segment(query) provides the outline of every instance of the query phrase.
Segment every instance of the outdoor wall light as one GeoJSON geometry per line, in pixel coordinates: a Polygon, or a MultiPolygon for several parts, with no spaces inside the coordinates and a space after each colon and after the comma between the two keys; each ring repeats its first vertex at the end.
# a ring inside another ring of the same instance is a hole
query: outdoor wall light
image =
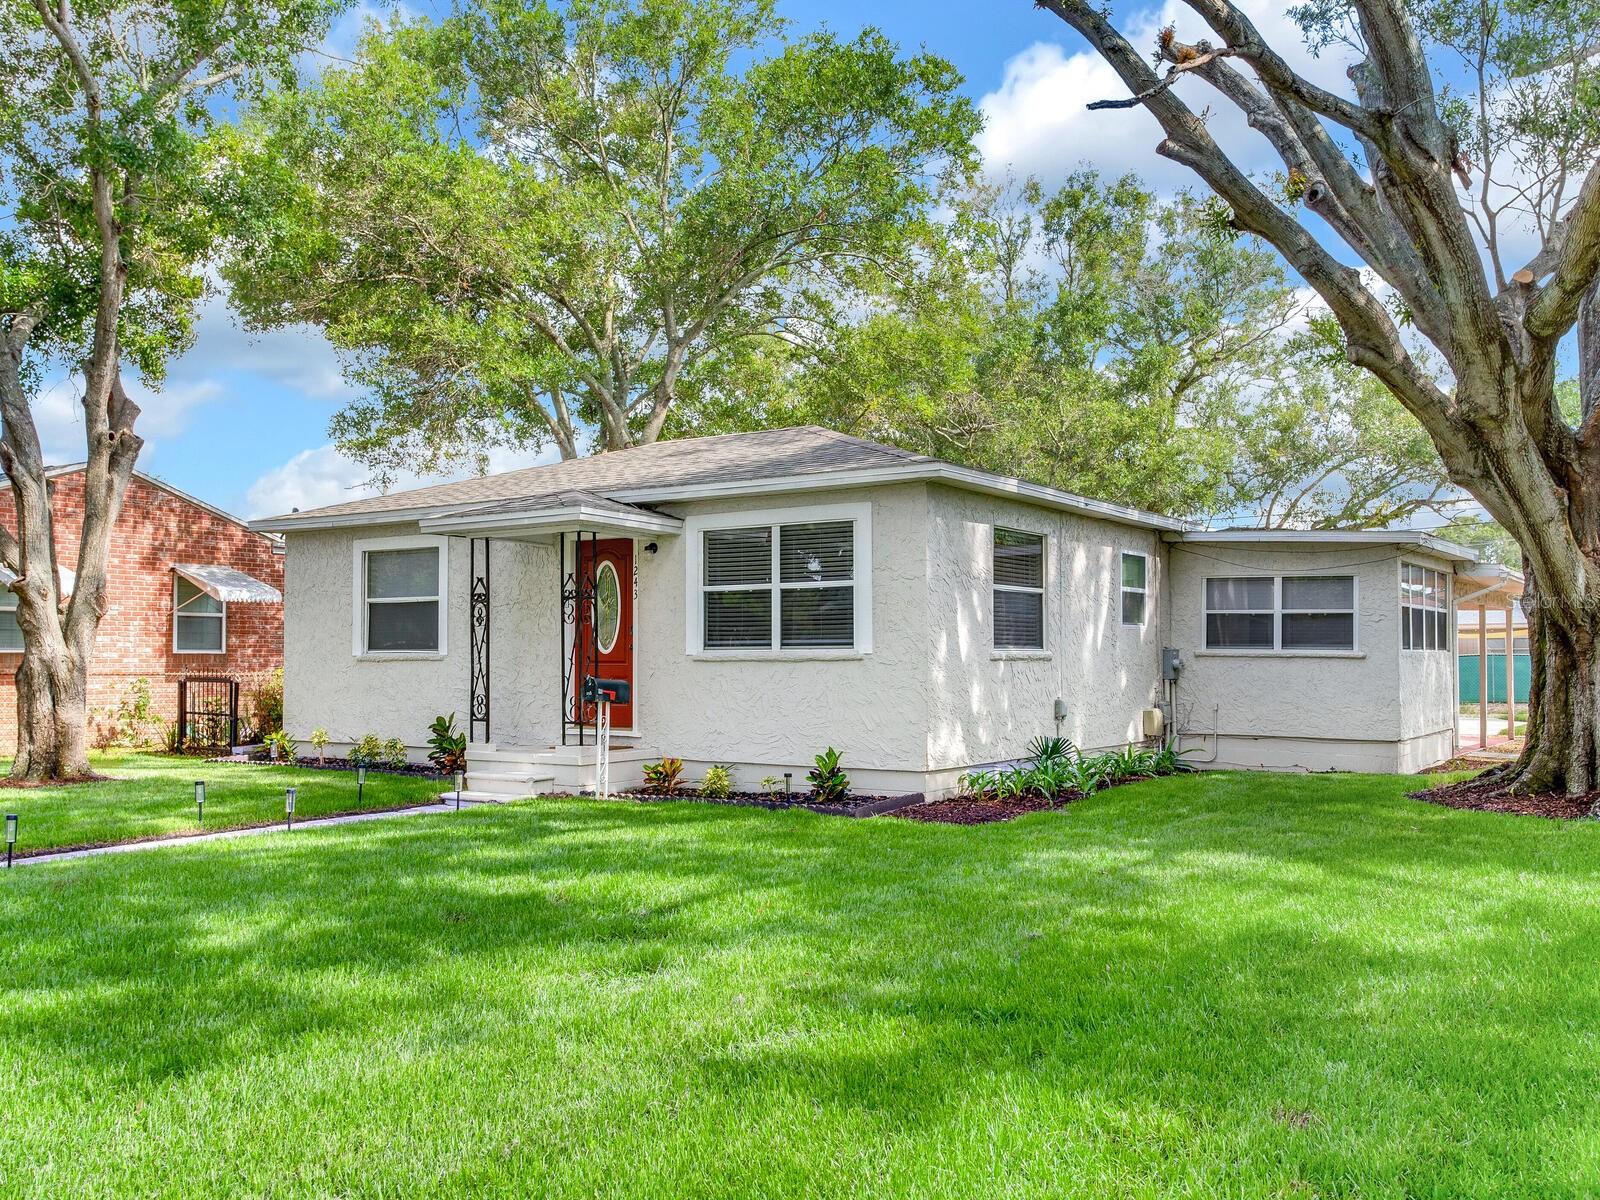
{"type": "Polygon", "coordinates": [[[6,851],[7,859],[6,863],[8,870],[12,865],[13,849],[17,839],[18,819],[18,814],[6,814],[5,819],[6,851]]]}
{"type": "Polygon", "coordinates": [[[297,794],[297,788],[291,786],[286,789],[285,811],[286,815],[286,829],[292,829],[293,818],[295,809],[297,794]]]}
{"type": "Polygon", "coordinates": [[[194,785],[198,824],[203,827],[203,809],[206,791],[206,783],[202,780],[197,780],[194,785]]]}
{"type": "Polygon", "coordinates": [[[644,548],[645,551],[653,555],[658,552],[658,546],[656,542],[649,542],[644,548]]]}
{"type": "Polygon", "coordinates": [[[464,771],[458,770],[454,772],[455,794],[455,807],[459,812],[461,801],[461,794],[464,787],[464,771]]]}

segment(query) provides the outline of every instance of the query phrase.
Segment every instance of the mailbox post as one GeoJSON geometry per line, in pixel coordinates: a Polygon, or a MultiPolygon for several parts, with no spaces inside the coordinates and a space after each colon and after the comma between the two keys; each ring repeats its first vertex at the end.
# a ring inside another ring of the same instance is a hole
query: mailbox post
{"type": "Polygon", "coordinates": [[[582,688],[582,701],[596,705],[596,738],[597,742],[596,793],[602,800],[609,797],[609,758],[610,708],[612,703],[629,703],[631,691],[629,681],[585,676],[582,688]]]}

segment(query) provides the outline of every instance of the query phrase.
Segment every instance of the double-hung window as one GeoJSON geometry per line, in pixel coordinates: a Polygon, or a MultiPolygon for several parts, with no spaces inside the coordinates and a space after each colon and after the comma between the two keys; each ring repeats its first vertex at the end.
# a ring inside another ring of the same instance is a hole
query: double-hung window
{"type": "Polygon", "coordinates": [[[1400,563],[1400,604],[1402,648],[1408,650],[1450,650],[1447,588],[1448,582],[1443,572],[1410,563],[1400,563]]]}
{"type": "Polygon", "coordinates": [[[1205,645],[1208,650],[1305,651],[1351,651],[1355,649],[1356,584],[1353,575],[1212,577],[1205,582],[1205,645]]]}
{"type": "Polygon", "coordinates": [[[444,654],[446,558],[443,539],[400,539],[381,539],[356,543],[356,654],[444,654]]]}
{"type": "Polygon", "coordinates": [[[226,633],[226,606],[182,576],[174,575],[174,611],[173,650],[179,654],[225,653],[226,633]]]}
{"type": "Polygon", "coordinates": [[[776,521],[769,524],[705,528],[699,531],[700,649],[707,651],[770,650],[798,651],[864,650],[867,644],[857,618],[864,564],[859,562],[864,518],[776,521]]]}
{"type": "Polygon", "coordinates": [[[1144,554],[1124,551],[1121,555],[1121,582],[1120,623],[1125,626],[1143,626],[1146,620],[1148,559],[1144,554]]]}
{"type": "Polygon", "coordinates": [[[1044,650],[1044,536],[996,527],[993,532],[993,645],[996,650],[1044,650]]]}
{"type": "Polygon", "coordinates": [[[16,652],[24,649],[23,639],[17,619],[18,597],[15,593],[0,585],[0,652],[16,652]]]}

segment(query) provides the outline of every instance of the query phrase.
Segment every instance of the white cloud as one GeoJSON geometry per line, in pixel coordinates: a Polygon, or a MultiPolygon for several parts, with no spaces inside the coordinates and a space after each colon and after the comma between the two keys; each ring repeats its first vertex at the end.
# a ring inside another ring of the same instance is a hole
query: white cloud
{"type": "MultiPolygon", "coordinates": [[[[371,484],[371,470],[343,456],[332,444],[299,452],[285,464],[267,471],[251,486],[247,498],[247,516],[255,518],[341,503],[382,494],[383,490],[371,484]]],[[[540,451],[492,450],[489,455],[488,473],[498,473],[557,461],[560,455],[553,447],[540,451]]],[[[392,492],[470,477],[472,472],[464,471],[437,475],[406,474],[396,479],[388,490],[392,492]]]]}
{"type": "MultiPolygon", "coordinates": [[[[1006,62],[1002,83],[979,102],[987,122],[978,145],[991,174],[1035,175],[1050,185],[1081,164],[1091,163],[1105,176],[1135,171],[1160,192],[1201,185],[1192,172],[1154,153],[1163,135],[1156,120],[1142,107],[1088,111],[1087,105],[1094,100],[1126,98],[1129,91],[1098,53],[1066,31],[1067,44],[1037,42],[1006,62]]],[[[1194,111],[1209,111],[1208,129],[1248,172],[1279,166],[1267,142],[1248,127],[1239,111],[1199,79],[1180,80],[1181,95],[1194,111]]],[[[1241,6],[1268,40],[1300,73],[1329,89],[1349,94],[1343,59],[1334,51],[1317,60],[1305,50],[1299,29],[1278,5],[1265,0],[1242,0],[1241,6]]],[[[1174,24],[1180,41],[1217,40],[1182,0],[1166,0],[1161,9],[1138,11],[1120,24],[1134,48],[1153,47],[1159,29],[1174,24]]]]}

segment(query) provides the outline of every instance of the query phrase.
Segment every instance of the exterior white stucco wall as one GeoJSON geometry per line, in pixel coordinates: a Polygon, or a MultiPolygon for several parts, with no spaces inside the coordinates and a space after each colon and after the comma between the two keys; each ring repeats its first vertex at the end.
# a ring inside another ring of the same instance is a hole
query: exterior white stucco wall
{"type": "Polygon", "coordinates": [[[354,595],[353,546],[359,540],[417,536],[415,524],[348,530],[290,532],[286,538],[284,698],[286,728],[295,739],[305,741],[313,729],[326,728],[339,752],[366,733],[399,738],[413,749],[425,743],[428,725],[439,713],[465,713],[468,692],[466,611],[468,590],[465,543],[447,543],[447,653],[365,658],[353,654],[352,635],[354,595]]]}
{"type": "Polygon", "coordinates": [[[1402,558],[1449,570],[1447,563],[1382,547],[1327,547],[1316,549],[1258,548],[1240,544],[1192,546],[1178,544],[1170,548],[1169,640],[1182,654],[1183,667],[1176,690],[1175,721],[1184,746],[1197,750],[1196,761],[1227,767],[1307,770],[1412,771],[1449,756],[1454,716],[1451,653],[1400,650],[1399,568],[1402,558]],[[1206,577],[1352,574],[1357,580],[1357,648],[1354,652],[1207,651],[1204,640],[1204,590],[1206,577]]]}
{"type": "Polygon", "coordinates": [[[929,659],[927,753],[929,771],[946,771],[1021,757],[1032,737],[1059,733],[1086,750],[1116,748],[1141,737],[1140,711],[1155,703],[1159,677],[1160,615],[1164,605],[1163,548],[1153,531],[936,485],[929,490],[927,611],[925,625],[929,659]],[[993,634],[992,545],[995,526],[1046,536],[1045,650],[1037,652],[995,650],[993,634]],[[1143,626],[1120,625],[1122,551],[1147,555],[1147,615],[1143,626]],[[1054,714],[1058,696],[1066,702],[1067,716],[1058,726],[1054,714]]]}
{"type": "Polygon", "coordinates": [[[749,514],[752,524],[766,520],[764,513],[816,506],[871,505],[872,646],[869,653],[756,651],[689,654],[687,637],[686,536],[657,538],[658,553],[638,555],[637,732],[640,744],[693,763],[731,763],[741,785],[753,785],[762,775],[789,770],[801,781],[814,756],[831,745],[842,752],[844,765],[865,782],[864,771],[919,777],[925,769],[928,699],[925,629],[927,486],[917,484],[664,506],[662,510],[686,519],[725,513],[749,514]]]}

